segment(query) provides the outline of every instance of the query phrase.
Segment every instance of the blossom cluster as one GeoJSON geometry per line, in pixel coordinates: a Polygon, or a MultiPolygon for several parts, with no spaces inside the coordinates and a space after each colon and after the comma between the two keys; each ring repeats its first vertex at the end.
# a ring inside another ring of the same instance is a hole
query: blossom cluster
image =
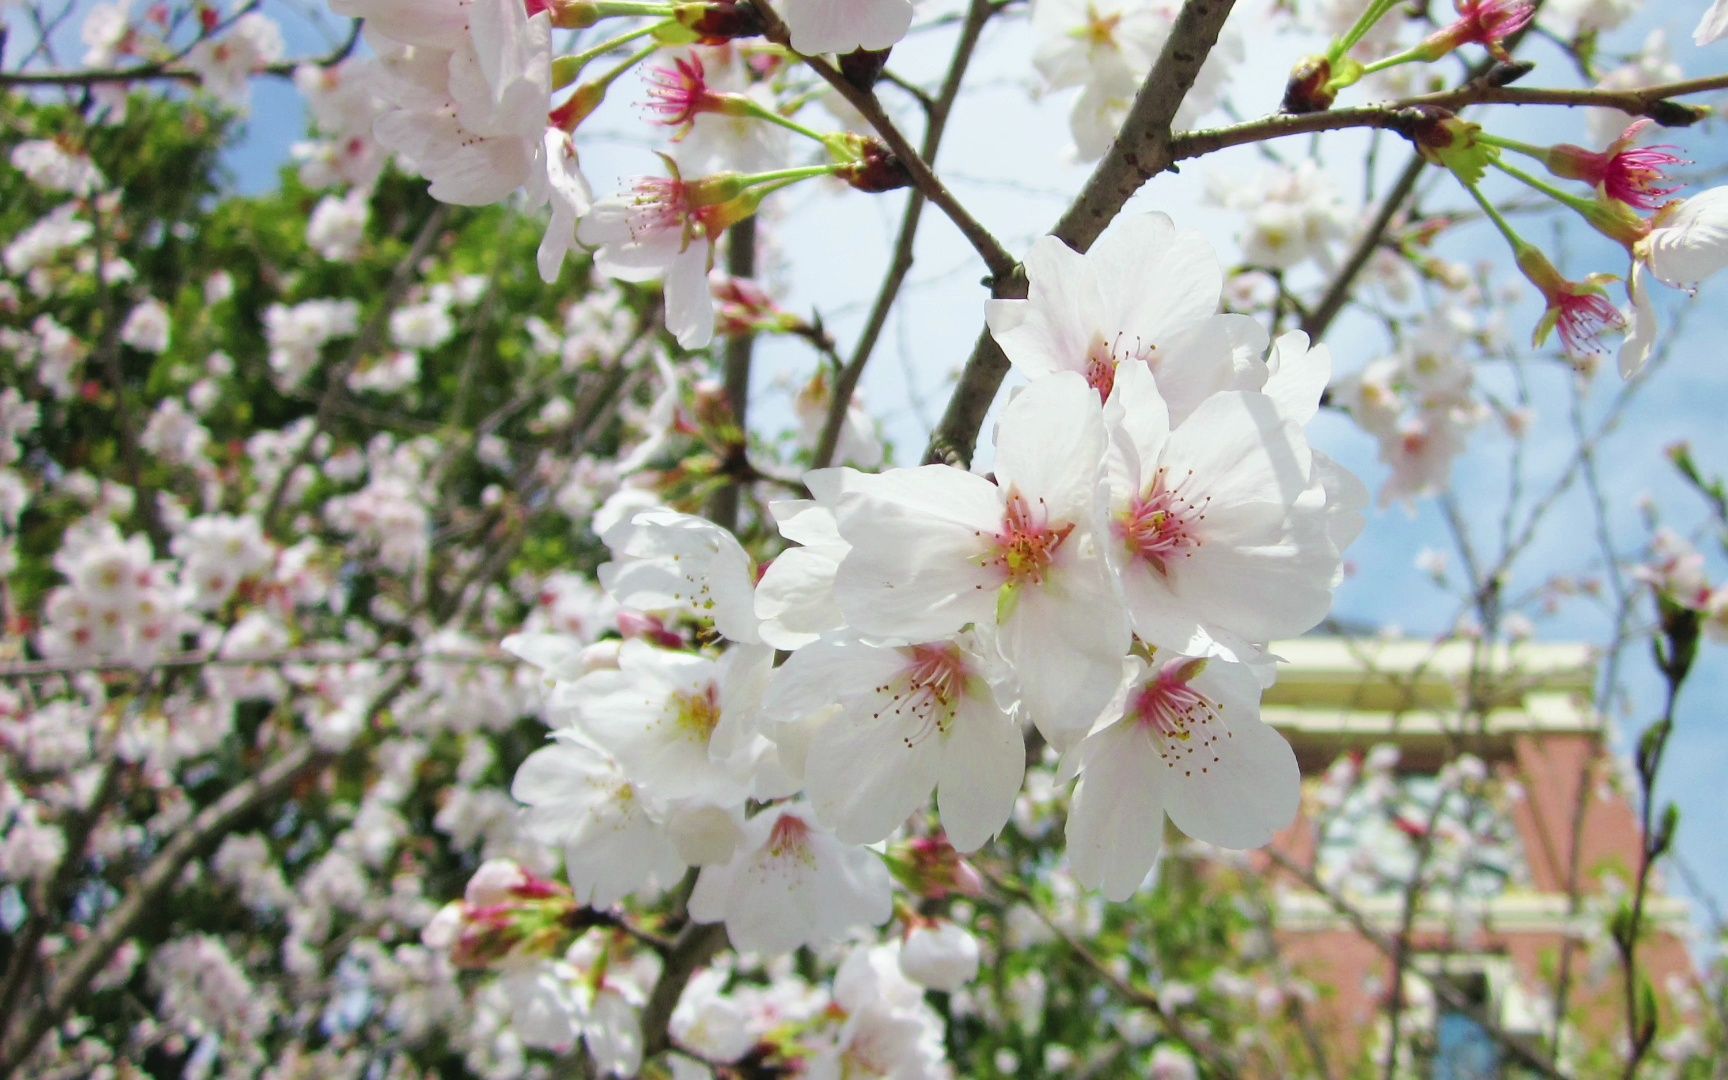
{"type": "Polygon", "coordinates": [[[1048,238],[1028,256],[1029,297],[992,308],[991,331],[1030,382],[1009,401],[997,427],[992,479],[942,464],[869,475],[842,468],[807,474],[812,499],[773,506],[782,535],[798,544],[757,573],[748,553],[720,526],[667,510],[640,511],[605,534],[614,559],[600,578],[635,626],[621,645],[534,635],[505,642],[548,674],[553,744],[530,757],[513,785],[534,830],[562,847],[578,899],[603,906],[702,868],[689,908],[697,920],[723,922],[739,948],[772,952],[825,942],[889,916],[889,882],[877,856],[859,846],[887,840],[935,794],[943,832],[963,852],[977,848],[1005,827],[1024,776],[1027,728],[1063,755],[1063,775],[1081,777],[1067,836],[1078,879],[1120,900],[1138,888],[1158,854],[1165,811],[1189,834],[1233,848],[1262,844],[1292,819],[1298,791],[1292,751],[1257,715],[1260,691],[1274,676],[1267,641],[1307,630],[1325,614],[1364,500],[1359,483],[1309,446],[1303,432],[1330,373],[1326,354],[1294,334],[1269,344],[1249,319],[1217,314],[1221,275],[1203,239],[1155,215],[1120,219],[1085,257],[1048,238]],[[1185,268],[1186,289],[1150,291],[1119,267],[1152,251],[1185,268]],[[726,649],[690,648],[674,618],[697,619],[726,649]]]}

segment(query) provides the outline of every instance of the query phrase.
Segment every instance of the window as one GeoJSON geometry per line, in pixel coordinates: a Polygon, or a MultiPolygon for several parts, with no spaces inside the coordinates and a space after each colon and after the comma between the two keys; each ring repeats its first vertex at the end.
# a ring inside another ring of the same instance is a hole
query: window
{"type": "MultiPolygon", "coordinates": [[[[1467,1011],[1437,999],[1433,1057],[1429,1074],[1433,1080],[1499,1080],[1502,1076],[1501,1049],[1477,1018],[1467,1011]]],[[[1484,972],[1464,975],[1450,975],[1441,977],[1461,993],[1471,1006],[1483,1011],[1491,1006],[1487,976],[1484,972]]]]}

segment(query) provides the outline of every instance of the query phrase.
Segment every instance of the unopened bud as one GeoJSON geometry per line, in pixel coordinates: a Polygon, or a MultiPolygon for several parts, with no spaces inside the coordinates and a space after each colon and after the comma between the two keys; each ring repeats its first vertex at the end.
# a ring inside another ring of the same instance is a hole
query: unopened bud
{"type": "Polygon", "coordinates": [[[1333,72],[1331,62],[1325,56],[1311,56],[1298,63],[1292,72],[1282,102],[1282,110],[1288,113],[1309,113],[1326,111],[1333,105],[1337,90],[1331,86],[1333,72]]]}
{"type": "Polygon", "coordinates": [[[858,49],[839,57],[839,68],[849,83],[860,90],[869,91],[873,89],[885,68],[891,50],[870,50],[858,49]]]}
{"type": "Polygon", "coordinates": [[[755,7],[733,0],[714,0],[714,2],[680,4],[673,15],[679,23],[693,31],[711,45],[739,38],[761,36],[765,30],[765,26],[755,7]]]}
{"type": "Polygon", "coordinates": [[[944,836],[915,839],[898,851],[891,851],[888,862],[895,875],[914,894],[927,899],[942,899],[952,895],[975,897],[983,895],[983,881],[977,871],[958,853],[944,836]]]}
{"type": "Polygon", "coordinates": [[[872,193],[886,192],[912,186],[912,178],[905,166],[880,139],[858,135],[847,135],[848,149],[855,159],[834,174],[856,189],[872,193]]]}

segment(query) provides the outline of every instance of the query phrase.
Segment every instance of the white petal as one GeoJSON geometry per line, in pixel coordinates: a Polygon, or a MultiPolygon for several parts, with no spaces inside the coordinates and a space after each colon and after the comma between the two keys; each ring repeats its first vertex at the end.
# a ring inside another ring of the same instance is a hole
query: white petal
{"type": "Polygon", "coordinates": [[[967,699],[961,706],[942,753],[938,790],[938,803],[942,826],[954,847],[961,852],[971,852],[998,834],[1009,818],[1024,775],[1025,743],[1018,722],[1001,711],[991,699],[967,699]]]}
{"type": "Polygon", "coordinates": [[[1096,498],[1104,444],[1101,404],[1098,395],[1078,373],[1062,372],[1042,377],[1024,388],[1005,408],[998,428],[996,470],[998,480],[1005,491],[1017,491],[1030,503],[1042,502],[1053,521],[1082,522],[1091,512],[1096,498]]]}
{"type": "Polygon", "coordinates": [[[1264,845],[1294,820],[1300,799],[1300,774],[1294,754],[1285,737],[1255,717],[1225,718],[1231,734],[1218,748],[1218,760],[1208,771],[1170,777],[1168,811],[1175,824],[1191,837],[1228,848],[1250,848],[1264,845]]]}
{"type": "Polygon", "coordinates": [[[1164,828],[1165,768],[1153,747],[1135,725],[1119,722],[1090,737],[1081,748],[1084,772],[1073,799],[1066,827],[1068,857],[1076,879],[1084,885],[1101,889],[1107,899],[1118,902],[1128,899],[1139,888],[1155,862],[1161,848],[1164,828]]]}

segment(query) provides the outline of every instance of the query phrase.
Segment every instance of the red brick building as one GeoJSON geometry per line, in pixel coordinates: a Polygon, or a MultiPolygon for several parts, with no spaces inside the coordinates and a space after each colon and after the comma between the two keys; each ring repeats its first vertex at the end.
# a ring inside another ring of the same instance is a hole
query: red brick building
{"type": "MultiPolygon", "coordinates": [[[[1555,1035],[1555,1005],[1566,985],[1557,1064],[1568,1075],[1589,1075],[1602,1053],[1618,1053],[1626,1030],[1622,969],[1608,930],[1609,918],[1636,875],[1640,848],[1635,793],[1610,754],[1603,720],[1592,704],[1595,661],[1583,646],[1526,644],[1508,648],[1311,638],[1281,644],[1276,651],[1289,661],[1266,700],[1264,718],[1290,738],[1306,778],[1303,814],[1263,858],[1278,887],[1277,934],[1288,964],[1324,991],[1315,1011],[1344,1062],[1372,1052],[1381,1061],[1391,1022],[1393,949],[1407,924],[1409,948],[1399,1017],[1402,1072],[1444,1080],[1523,1075],[1513,1054],[1494,1041],[1458,1002],[1465,999],[1505,1032],[1546,1053],[1555,1035]],[[1407,916],[1408,883],[1420,868],[1424,884],[1407,916]],[[1435,994],[1436,980],[1455,991],[1435,994]]],[[[1647,905],[1639,962],[1662,1000],[1694,974],[1685,943],[1685,904],[1660,894],[1659,884],[1647,905]]]]}

